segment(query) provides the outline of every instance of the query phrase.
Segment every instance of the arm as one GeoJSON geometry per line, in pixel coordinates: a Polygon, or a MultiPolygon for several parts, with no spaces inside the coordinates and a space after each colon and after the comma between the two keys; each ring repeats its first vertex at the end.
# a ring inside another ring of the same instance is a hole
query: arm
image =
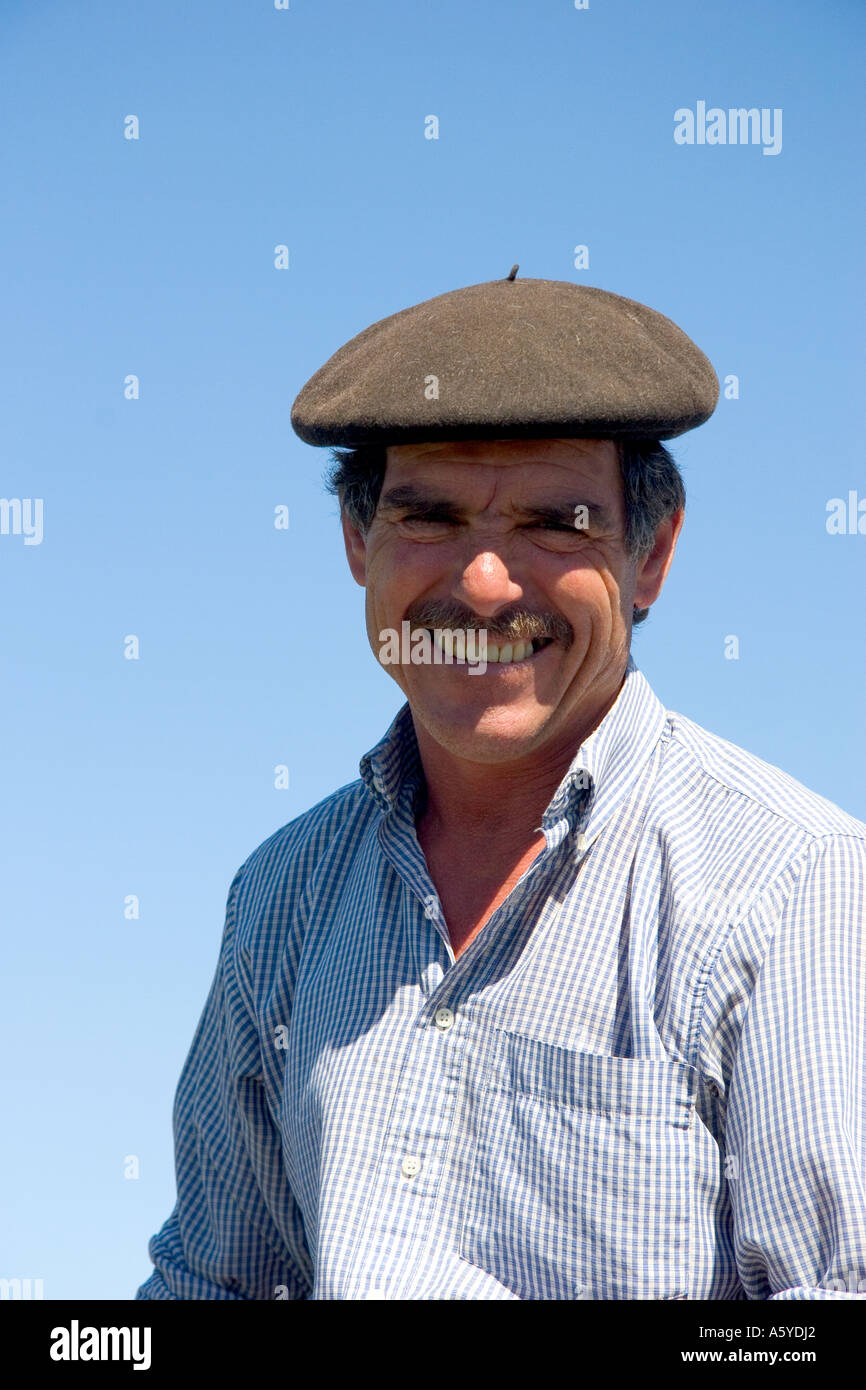
{"type": "Polygon", "coordinates": [[[749,1297],[779,1300],[866,1297],[866,842],[840,833],[815,842],[798,862],[783,902],[757,908],[746,922],[759,931],[761,913],[776,916],[770,942],[754,984],[733,1066],[726,1130],[726,1153],[734,1159],[729,1185],[734,1216],[734,1246],[739,1275],[749,1297]]]}
{"type": "Polygon", "coordinates": [[[244,868],[239,869],[230,888],[220,955],[215,976],[178,1084],[173,1113],[178,1203],[165,1223],[148,1245],[155,1271],[137,1291],[136,1300],[185,1299],[306,1299],[313,1280],[300,1214],[283,1170],[280,1135],[269,1112],[262,1079],[259,1045],[242,951],[238,947],[236,924],[237,899],[244,868]]]}

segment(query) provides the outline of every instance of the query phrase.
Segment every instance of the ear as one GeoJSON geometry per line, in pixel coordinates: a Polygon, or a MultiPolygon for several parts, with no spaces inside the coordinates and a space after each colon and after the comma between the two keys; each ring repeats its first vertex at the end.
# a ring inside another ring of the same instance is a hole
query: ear
{"type": "Polygon", "coordinates": [[[349,567],[355,581],[362,587],[366,587],[366,543],[362,534],[344,514],[341,522],[349,567]]]}
{"type": "Polygon", "coordinates": [[[680,508],[664,520],[656,530],[653,549],[638,563],[635,582],[634,605],[639,608],[648,608],[656,601],[661,591],[674,557],[677,540],[684,521],[684,509],[680,508]]]}

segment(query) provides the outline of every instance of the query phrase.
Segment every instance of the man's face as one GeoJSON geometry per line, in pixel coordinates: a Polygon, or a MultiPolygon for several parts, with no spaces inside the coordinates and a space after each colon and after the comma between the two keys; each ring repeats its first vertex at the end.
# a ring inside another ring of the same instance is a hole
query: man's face
{"type": "Polygon", "coordinates": [[[617,449],[611,440],[523,439],[392,446],[387,449],[387,466],[376,514],[365,538],[344,520],[347,553],[354,578],[365,587],[368,640],[379,659],[386,628],[399,633],[404,619],[416,628],[486,629],[488,644],[536,638],[544,644],[523,659],[505,664],[489,660],[483,675],[467,664],[387,664],[385,668],[405,693],[415,718],[444,749],[475,762],[506,762],[568,740],[590,715],[605,709],[622,683],[628,655],[633,606],[647,607],[658,595],[671,561],[682,514],[660,527],[654,552],[640,562],[627,555],[624,538],[625,514],[617,449]]]}

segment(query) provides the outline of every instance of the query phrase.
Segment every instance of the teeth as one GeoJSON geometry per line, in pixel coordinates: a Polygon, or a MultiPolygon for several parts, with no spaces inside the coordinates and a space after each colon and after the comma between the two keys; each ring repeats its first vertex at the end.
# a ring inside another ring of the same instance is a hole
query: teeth
{"type": "Polygon", "coordinates": [[[487,647],[487,661],[502,664],[515,663],[527,659],[533,655],[534,649],[532,641],[518,641],[513,643],[499,644],[488,642],[487,647]]]}
{"type": "MultiPolygon", "coordinates": [[[[521,641],[500,644],[488,640],[486,648],[486,662],[493,664],[511,664],[525,660],[532,656],[534,650],[532,641],[521,641]]],[[[445,630],[441,637],[436,635],[438,630],[428,629],[431,633],[435,648],[447,656],[451,653],[455,658],[460,649],[452,631],[445,630]]],[[[480,659],[481,653],[481,643],[476,639],[475,651],[480,659]]]]}

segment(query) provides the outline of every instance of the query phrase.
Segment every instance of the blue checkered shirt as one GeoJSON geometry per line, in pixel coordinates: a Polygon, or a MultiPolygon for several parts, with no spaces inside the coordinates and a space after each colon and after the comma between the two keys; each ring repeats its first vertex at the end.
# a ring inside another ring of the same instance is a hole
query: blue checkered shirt
{"type": "Polygon", "coordinates": [[[457,960],[415,830],[414,804],[423,776],[408,704],[360,765],[360,776],[275,833],[250,855],[232,881],[217,971],[177,1087],[174,1115],[178,1204],[148,1248],[155,1268],[136,1299],[358,1300],[799,1299],[866,1297],[866,826],[781,771],[663,706],[632,659],[616,702],[576,755],[543,816],[545,847],[457,960]]]}

